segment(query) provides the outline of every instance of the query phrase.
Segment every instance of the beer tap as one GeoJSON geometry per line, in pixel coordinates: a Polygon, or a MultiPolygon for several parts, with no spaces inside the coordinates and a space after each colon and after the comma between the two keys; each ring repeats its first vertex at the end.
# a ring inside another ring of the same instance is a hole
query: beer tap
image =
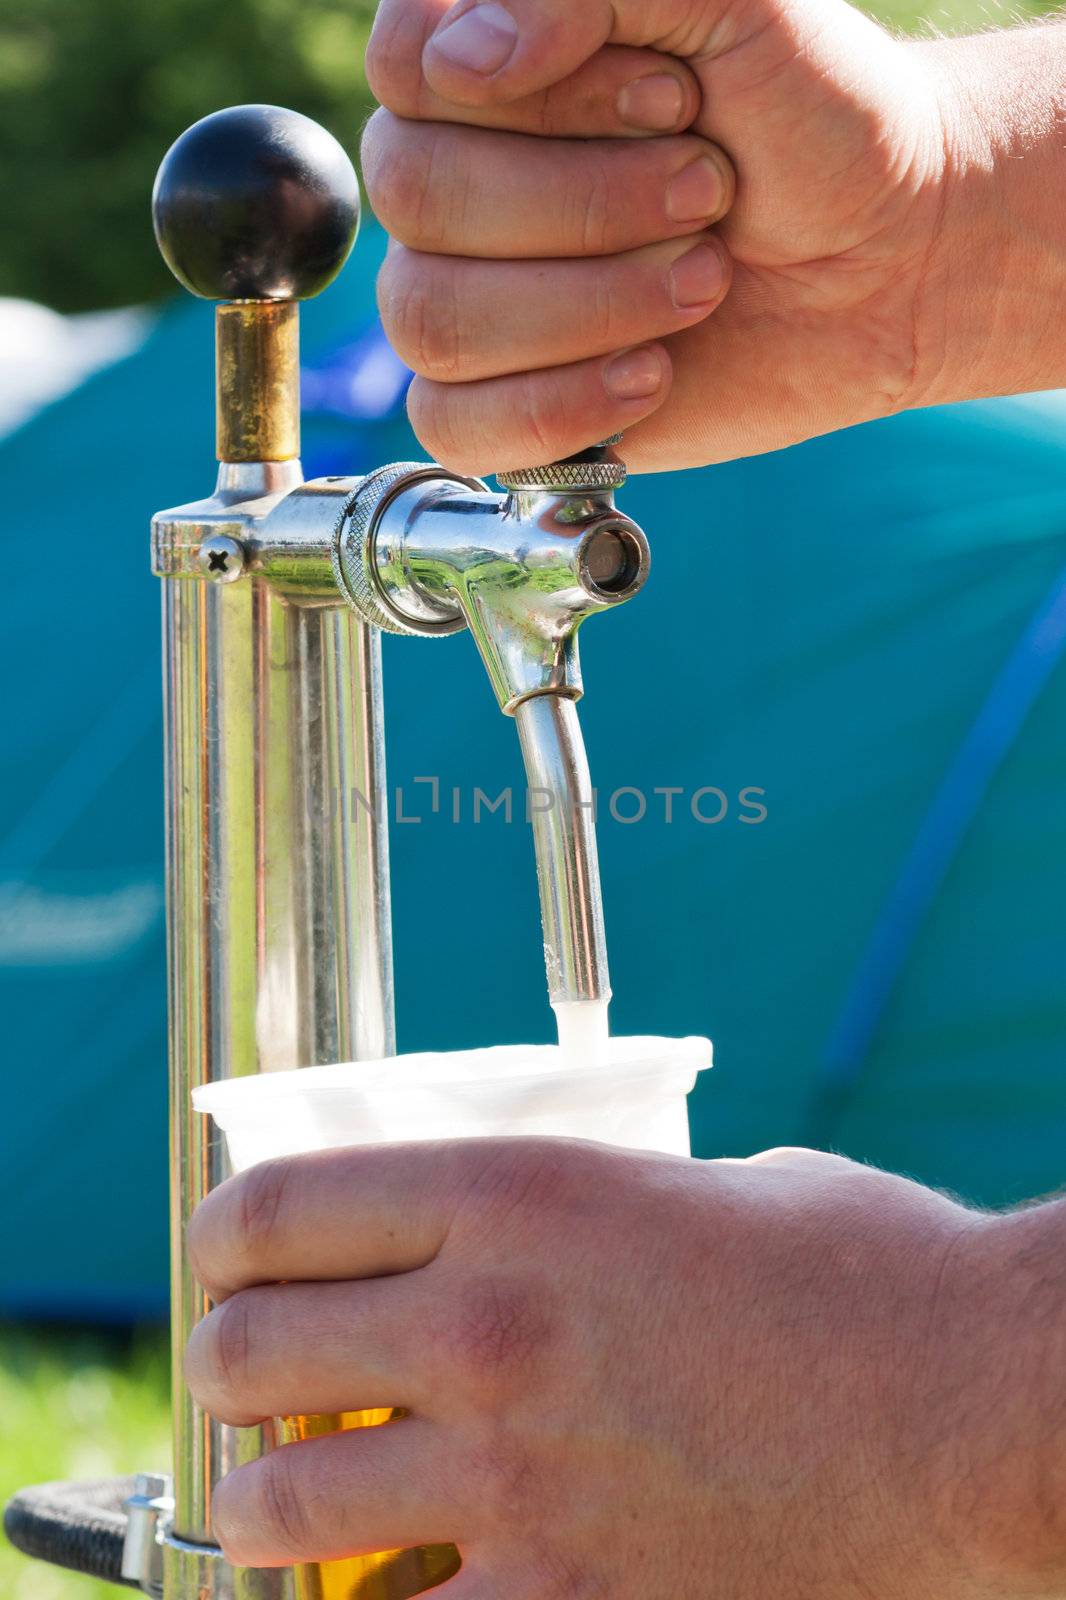
{"type": "MultiPolygon", "coordinates": [[[[515,718],[530,784],[549,996],[562,1020],[609,997],[591,786],[575,705],[582,692],[577,633],[586,618],[630,599],[646,580],[650,556],[643,532],[613,504],[626,472],[609,441],[551,465],[499,472],[500,491],[429,461],[387,465],[364,476],[304,480],[299,460],[298,301],[327,287],[348,257],[360,217],[357,178],[341,145],[309,119],[274,106],[240,106],[204,118],[179,138],[162,162],[152,199],[157,241],[177,279],[216,307],[217,484],[209,498],[157,514],[152,525],[152,567],[162,581],[165,716],[174,1394],[174,1484],[146,1478],[130,1502],[123,1579],[169,1600],[289,1600],[291,1573],[230,1568],[211,1537],[213,1487],[232,1466],[272,1444],[269,1430],[229,1430],[198,1410],[181,1381],[183,1349],[207,1303],[190,1270],[183,1240],[191,1211],[226,1172],[222,1145],[191,1108],[191,1089],[222,1078],[329,1062],[379,1059],[395,1053],[380,660],[381,632],[429,638],[470,631],[502,711],[515,718]]],[[[415,1589],[390,1590],[385,1579],[373,1600],[401,1600],[415,1589]]]]}

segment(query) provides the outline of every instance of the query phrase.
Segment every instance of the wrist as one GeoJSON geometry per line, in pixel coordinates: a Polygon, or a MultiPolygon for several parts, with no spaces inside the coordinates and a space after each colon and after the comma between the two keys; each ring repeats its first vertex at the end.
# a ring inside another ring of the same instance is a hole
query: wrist
{"type": "Polygon", "coordinates": [[[1066,221],[1061,198],[1066,179],[1066,157],[1061,132],[1066,106],[1066,29],[1052,25],[907,46],[934,82],[946,151],[936,218],[915,302],[915,395],[911,403],[929,405],[976,397],[1040,390],[1066,384],[1066,342],[1063,338],[1061,308],[1066,286],[1066,221]]]}
{"type": "Polygon", "coordinates": [[[964,1238],[943,1285],[931,1345],[944,1351],[939,1367],[945,1387],[942,1457],[945,1519],[963,1564],[992,1591],[1005,1597],[1061,1595],[1066,1587],[1066,1250],[1066,1202],[1055,1202],[1023,1212],[983,1219],[964,1238]]]}

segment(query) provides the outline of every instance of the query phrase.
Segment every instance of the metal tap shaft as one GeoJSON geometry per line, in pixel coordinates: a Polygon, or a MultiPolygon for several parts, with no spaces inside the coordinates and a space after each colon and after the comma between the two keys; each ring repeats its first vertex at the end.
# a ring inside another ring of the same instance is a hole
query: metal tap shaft
{"type": "MultiPolygon", "coordinates": [[[[259,525],[300,490],[297,300],[315,294],[336,275],[353,242],[359,211],[358,183],[346,154],[324,129],[276,106],[234,107],[199,122],[175,143],[159,171],[153,202],[157,239],[172,271],[193,293],[222,302],[216,318],[219,482],[210,498],[157,515],[153,525],[154,566],[163,581],[170,1027],[174,1397],[174,1509],[163,1539],[164,1600],[290,1600],[292,1573],[230,1567],[212,1541],[211,1501],[218,1478],[268,1442],[257,1431],[226,1428],[197,1408],[181,1380],[184,1343],[207,1303],[187,1261],[184,1226],[199,1200],[226,1174],[222,1143],[190,1105],[193,1086],[228,1076],[390,1053],[394,1049],[378,638],[335,591],[309,591],[303,575],[317,531],[314,516],[286,526],[279,584],[249,563],[259,525]],[[348,805],[356,791],[368,798],[367,810],[348,805]]],[[[308,495],[296,504],[321,509],[322,496],[308,495]]]]}
{"type": "Polygon", "coordinates": [[[575,701],[549,692],[524,699],[514,711],[528,782],[528,815],[533,829],[549,995],[552,1004],[609,999],[610,993],[595,827],[595,799],[575,701]]]}

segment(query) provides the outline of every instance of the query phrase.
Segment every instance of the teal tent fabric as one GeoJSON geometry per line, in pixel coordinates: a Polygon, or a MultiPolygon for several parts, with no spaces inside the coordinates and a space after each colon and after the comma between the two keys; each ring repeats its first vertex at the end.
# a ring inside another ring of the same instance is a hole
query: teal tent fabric
{"type": "MultiPolygon", "coordinates": [[[[616,1031],[711,1034],[718,1063],[692,1101],[694,1143],[700,1155],[741,1154],[775,1142],[822,1142],[997,1205],[1056,1188],[1066,1172],[1066,1010],[1063,917],[1066,865],[1062,780],[1066,685],[1055,622],[1066,560],[1066,397],[1052,394],[913,414],[764,457],[677,476],[633,479],[623,502],[652,538],[653,576],[639,600],[583,630],[584,725],[597,786],[616,1031]],[[884,994],[868,975],[886,949],[896,965],[884,994]]],[[[210,308],[176,301],[138,354],[95,377],[0,445],[10,540],[23,553],[6,570],[3,635],[4,781],[0,788],[0,983],[8,1093],[0,1137],[0,1202],[17,1221],[0,1254],[0,1311],[128,1318],[162,1311],[166,1292],[166,1141],[158,594],[148,568],[146,526],[152,510],[206,493],[212,474],[210,308]]],[[[499,713],[468,639],[384,641],[390,782],[403,793],[392,835],[399,1033],[405,1050],[549,1037],[532,858],[514,729],[499,713]],[[513,786],[515,817],[472,811],[475,787],[493,797],[513,786]],[[438,812],[418,777],[440,780],[438,812]]],[[[371,227],[338,285],[304,309],[305,356],[313,364],[370,326],[381,234],[371,227]]],[[[420,453],[401,418],[360,425],[309,417],[304,461],[309,473],[354,470],[420,453]]]]}

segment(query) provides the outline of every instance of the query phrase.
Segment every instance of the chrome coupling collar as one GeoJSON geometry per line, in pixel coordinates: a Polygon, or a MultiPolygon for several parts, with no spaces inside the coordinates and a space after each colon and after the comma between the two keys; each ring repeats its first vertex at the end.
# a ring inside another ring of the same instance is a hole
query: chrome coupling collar
{"type": "Polygon", "coordinates": [[[395,463],[375,470],[362,479],[342,510],[335,532],[331,557],[336,584],[352,606],[368,621],[385,632],[414,636],[445,636],[465,629],[467,621],[458,605],[423,597],[424,618],[417,621],[393,605],[381,581],[376,536],[380,521],[390,505],[401,494],[423,482],[445,483],[487,493],[487,487],[481,480],[459,476],[432,462],[395,463]]]}

